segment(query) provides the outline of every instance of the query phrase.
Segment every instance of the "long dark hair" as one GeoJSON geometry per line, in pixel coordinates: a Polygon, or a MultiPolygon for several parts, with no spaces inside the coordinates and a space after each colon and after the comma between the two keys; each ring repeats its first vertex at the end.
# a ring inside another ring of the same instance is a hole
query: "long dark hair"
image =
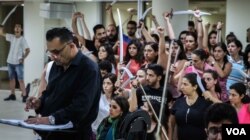
{"type": "Polygon", "coordinates": [[[212,75],[213,79],[217,80],[217,83],[215,85],[215,92],[220,93],[221,93],[221,90],[218,79],[219,78],[218,74],[213,70],[209,69],[207,70],[205,70],[204,73],[208,73],[212,75]]]}
{"type": "Polygon", "coordinates": [[[132,57],[131,56],[129,53],[129,46],[134,44],[135,45],[137,49],[137,53],[135,57],[132,59],[135,59],[136,62],[140,64],[144,63],[143,62],[143,53],[142,48],[143,48],[141,43],[140,40],[136,39],[132,39],[134,40],[131,40],[129,44],[127,45],[126,54],[124,58],[125,64],[127,64],[132,57]]]}
{"type": "Polygon", "coordinates": [[[250,69],[250,63],[248,61],[248,55],[250,51],[250,44],[248,44],[245,49],[243,57],[243,61],[246,69],[250,69]]]}
{"type": "MultiPolygon", "coordinates": [[[[202,97],[202,91],[198,84],[197,79],[197,74],[195,73],[189,73],[185,75],[184,78],[185,78],[190,82],[192,86],[197,86],[196,91],[200,97],[201,95],[202,97]]],[[[202,78],[201,80],[202,85],[206,90],[206,85],[205,87],[206,84],[204,80],[202,78]]]]}
{"type": "Polygon", "coordinates": [[[111,62],[115,67],[116,65],[115,58],[113,50],[111,45],[107,43],[105,43],[100,46],[103,47],[104,47],[107,53],[107,58],[104,60],[107,60],[111,62]]]}
{"type": "MultiPolygon", "coordinates": [[[[222,42],[218,43],[213,49],[213,53],[214,51],[217,47],[220,47],[227,55],[225,55],[223,59],[224,63],[225,64],[229,62],[228,60],[228,56],[227,58],[228,53],[229,55],[226,44],[222,42]]],[[[223,69],[225,68],[223,64],[222,70],[225,70],[223,69]]]]}
{"type": "Polygon", "coordinates": [[[250,103],[250,97],[246,95],[246,86],[242,83],[235,83],[233,84],[228,88],[233,89],[241,96],[244,95],[244,96],[241,100],[242,103],[250,103]]]}

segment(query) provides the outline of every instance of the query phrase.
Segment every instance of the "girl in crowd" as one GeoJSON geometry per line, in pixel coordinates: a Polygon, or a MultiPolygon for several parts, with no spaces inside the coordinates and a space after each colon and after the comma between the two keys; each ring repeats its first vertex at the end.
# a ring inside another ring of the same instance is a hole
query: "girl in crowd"
{"type": "Polygon", "coordinates": [[[215,101],[213,102],[223,102],[221,101],[225,102],[228,101],[228,96],[227,94],[223,94],[222,95],[221,90],[218,79],[219,78],[218,74],[214,71],[209,69],[204,72],[203,76],[204,82],[205,80],[207,90],[208,90],[214,99],[215,101]],[[222,97],[225,96],[227,97],[222,97]]]}
{"type": "Polygon", "coordinates": [[[244,69],[243,57],[242,48],[243,48],[242,43],[238,40],[233,40],[229,42],[227,48],[228,51],[230,56],[228,56],[228,59],[231,64],[232,62],[232,71],[231,71],[229,76],[227,80],[227,90],[229,90],[229,87],[233,84],[239,82],[244,82],[244,75],[242,73],[244,69]]]}
{"type": "Polygon", "coordinates": [[[107,60],[111,62],[112,66],[112,73],[115,73],[115,69],[116,65],[115,58],[113,51],[112,46],[111,46],[108,44],[104,44],[100,46],[98,50],[98,62],[105,60],[107,60]]]}
{"type": "Polygon", "coordinates": [[[142,45],[139,40],[135,39],[133,40],[129,42],[131,43],[129,43],[127,48],[125,57],[124,59],[125,65],[129,65],[128,68],[130,70],[133,75],[136,75],[136,73],[140,68],[143,63],[144,59],[143,61],[142,46],[142,45]]]}
{"type": "Polygon", "coordinates": [[[229,95],[230,103],[233,105],[237,112],[240,125],[241,124],[250,124],[250,100],[249,96],[246,95],[246,88],[244,84],[242,83],[235,83],[230,86],[230,97],[229,95]]]}
{"type": "Polygon", "coordinates": [[[205,129],[203,117],[201,116],[204,116],[204,110],[205,110],[210,106],[211,102],[206,100],[205,99],[202,95],[202,93],[201,89],[198,84],[197,79],[197,74],[195,73],[190,73],[185,75],[181,83],[181,91],[183,92],[184,96],[176,100],[172,107],[171,111],[170,120],[170,126],[169,139],[176,139],[172,137],[174,133],[175,127],[176,124],[177,126],[177,134],[178,140],[184,140],[188,139],[193,140],[203,140],[206,138],[206,134],[204,130],[205,129]]]}
{"type": "Polygon", "coordinates": [[[108,73],[108,74],[104,76],[102,85],[102,89],[103,95],[102,93],[100,98],[99,105],[99,110],[98,115],[96,119],[92,124],[92,129],[95,135],[97,131],[97,128],[103,119],[109,115],[109,112],[111,100],[114,95],[115,87],[115,81],[117,80],[116,75],[112,73],[108,73]]]}
{"type": "Polygon", "coordinates": [[[187,32],[186,39],[184,46],[186,53],[187,59],[190,60],[192,59],[191,54],[192,56],[192,52],[196,49],[197,49],[198,46],[197,41],[197,36],[195,32],[189,32],[188,34],[187,32]]]}
{"type": "Polygon", "coordinates": [[[212,55],[209,59],[210,62],[214,67],[219,76],[218,81],[221,88],[222,101],[224,102],[228,101],[228,94],[226,86],[227,80],[230,73],[232,69],[232,65],[228,60],[227,54],[228,54],[227,48],[225,44],[223,43],[218,43],[213,49],[213,58],[212,55]]]}
{"type": "Polygon", "coordinates": [[[147,68],[148,64],[152,64],[157,63],[158,57],[158,44],[154,42],[150,42],[146,43],[146,44],[144,48],[144,54],[145,62],[142,67],[145,68],[147,68]]]}
{"type": "Polygon", "coordinates": [[[111,100],[110,107],[109,116],[104,119],[103,120],[99,126],[97,130],[97,136],[96,140],[113,140],[118,139],[120,138],[119,133],[119,129],[122,122],[129,111],[129,104],[126,98],[125,98],[121,96],[116,96],[111,100]]]}

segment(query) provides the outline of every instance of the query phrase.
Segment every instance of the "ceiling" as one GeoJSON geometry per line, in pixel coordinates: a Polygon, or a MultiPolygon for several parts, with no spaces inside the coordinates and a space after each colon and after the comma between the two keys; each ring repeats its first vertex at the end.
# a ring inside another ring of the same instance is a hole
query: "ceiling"
{"type": "MultiPolygon", "coordinates": [[[[203,11],[210,12],[208,13],[215,14],[225,14],[226,12],[226,0],[189,0],[189,8],[192,9],[197,9],[197,8],[203,11]]],[[[96,2],[100,1],[105,2],[103,1],[110,2],[114,0],[35,0],[37,1],[54,2],[72,2],[89,1],[96,2]]],[[[22,3],[24,1],[36,1],[34,0],[0,0],[0,4],[11,4],[22,3]]],[[[117,0],[120,1],[138,1],[136,0],[117,0]]],[[[141,0],[144,1],[153,1],[151,0],[141,0]]]]}

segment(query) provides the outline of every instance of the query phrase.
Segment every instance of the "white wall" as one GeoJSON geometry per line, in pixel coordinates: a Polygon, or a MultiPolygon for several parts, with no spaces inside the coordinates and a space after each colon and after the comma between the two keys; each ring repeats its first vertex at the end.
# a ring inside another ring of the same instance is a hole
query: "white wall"
{"type": "Polygon", "coordinates": [[[44,43],[45,37],[44,38],[45,33],[44,29],[45,29],[44,19],[39,16],[39,6],[40,2],[25,1],[24,4],[24,36],[26,39],[30,47],[31,52],[25,61],[24,70],[24,79],[26,84],[33,81],[36,78],[40,78],[43,69],[44,63],[44,51],[45,41],[44,43]]]}
{"type": "MultiPolygon", "coordinates": [[[[217,14],[213,14],[215,15],[208,16],[204,16],[202,17],[203,21],[203,26],[207,23],[209,22],[211,24],[210,29],[211,30],[213,24],[217,24],[218,21],[220,21],[226,25],[226,19],[225,15],[217,14]]],[[[225,25],[222,29],[222,38],[225,39],[225,25]]]]}
{"type": "Polygon", "coordinates": [[[243,45],[243,47],[245,47],[247,43],[246,42],[246,29],[250,27],[250,15],[249,17],[250,11],[249,13],[250,1],[248,0],[227,0],[226,19],[226,34],[228,34],[230,32],[234,32],[235,34],[242,43],[243,45]]]}
{"type": "MultiPolygon", "coordinates": [[[[160,25],[163,26],[165,25],[164,20],[162,14],[165,11],[170,11],[172,7],[174,11],[185,10],[187,10],[189,6],[189,4],[188,0],[156,0],[152,0],[153,14],[157,17],[157,21],[158,20],[160,25]]],[[[188,17],[187,15],[176,15],[178,16],[174,16],[171,22],[173,26],[175,34],[176,39],[177,38],[180,32],[187,29],[188,17]]]]}

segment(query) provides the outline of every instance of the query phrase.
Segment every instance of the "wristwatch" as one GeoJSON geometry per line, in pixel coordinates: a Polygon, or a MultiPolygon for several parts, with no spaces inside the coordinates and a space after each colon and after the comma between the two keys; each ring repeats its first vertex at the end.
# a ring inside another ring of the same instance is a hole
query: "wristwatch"
{"type": "Polygon", "coordinates": [[[51,125],[55,125],[55,117],[51,115],[49,117],[48,116],[49,122],[51,125]]]}

